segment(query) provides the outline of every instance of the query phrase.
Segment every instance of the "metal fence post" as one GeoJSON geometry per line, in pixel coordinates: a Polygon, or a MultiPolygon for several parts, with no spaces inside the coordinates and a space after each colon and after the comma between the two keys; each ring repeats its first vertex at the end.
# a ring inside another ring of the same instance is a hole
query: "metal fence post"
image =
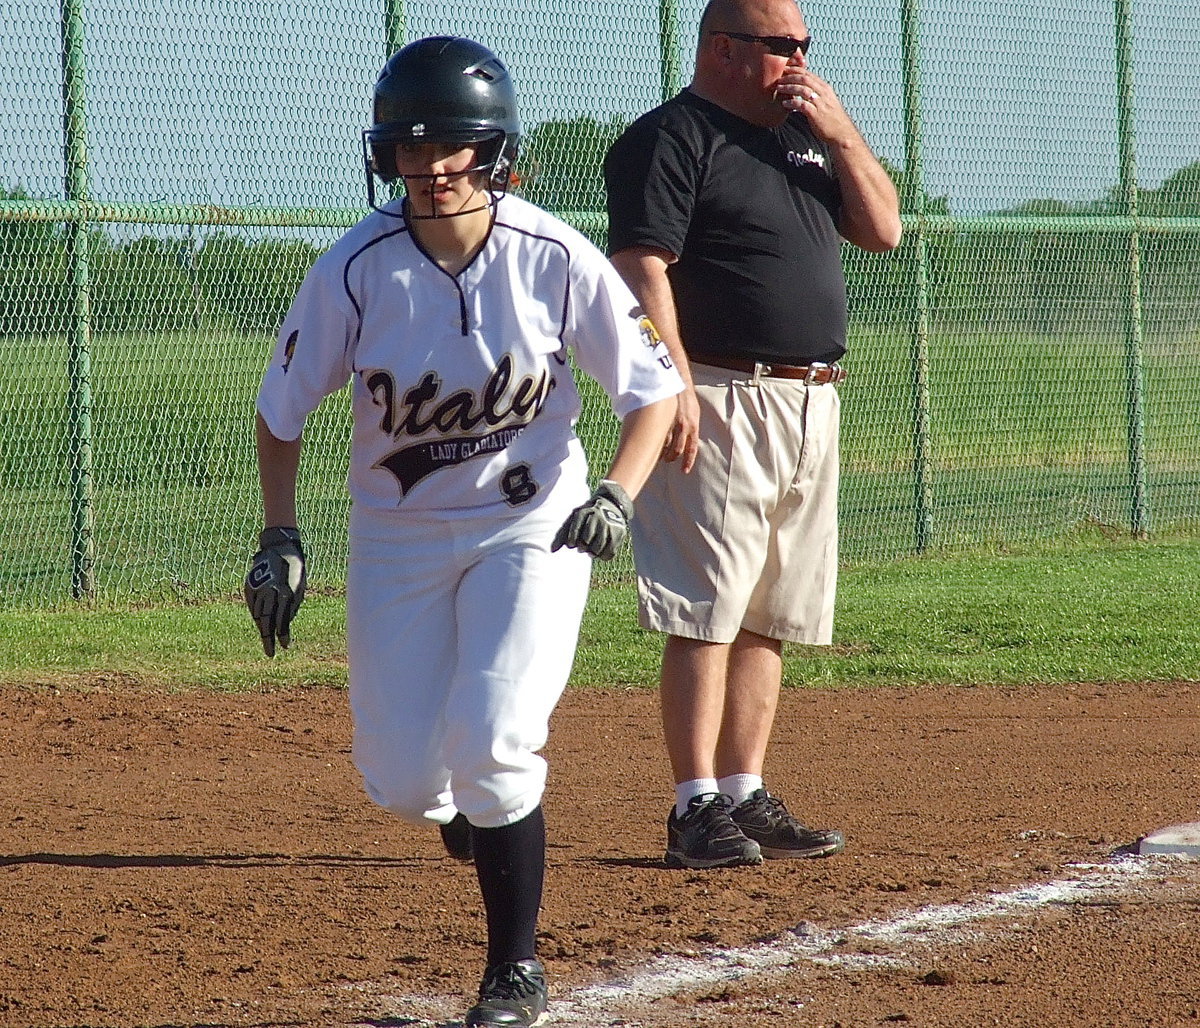
{"type": "Polygon", "coordinates": [[[61,7],[62,68],[65,196],[74,213],[67,226],[67,257],[70,281],[71,311],[67,334],[68,408],[72,538],[72,595],[76,598],[93,598],[95,591],[95,545],[94,536],[91,369],[90,364],[91,334],[87,205],[89,197],[86,127],[84,44],[82,0],[63,0],[61,7]]]}
{"type": "Polygon", "coordinates": [[[385,62],[398,50],[405,45],[407,32],[404,0],[385,0],[384,20],[385,42],[385,51],[384,58],[385,62]]]}
{"type": "Polygon", "coordinates": [[[927,235],[921,130],[921,103],[918,0],[904,0],[902,7],[902,41],[905,163],[906,169],[904,180],[909,203],[914,207],[916,229],[914,277],[915,281],[911,349],[913,432],[914,516],[915,549],[918,554],[926,551],[931,544],[933,532],[933,500],[930,414],[929,365],[929,311],[927,235]]]}
{"type": "Polygon", "coordinates": [[[678,33],[678,13],[676,0],[660,0],[659,9],[661,98],[664,103],[679,92],[681,80],[678,33]]]}
{"type": "Polygon", "coordinates": [[[1115,27],[1118,115],[1117,129],[1120,160],[1120,183],[1124,212],[1133,222],[1128,247],[1129,301],[1126,312],[1125,355],[1127,385],[1128,453],[1131,493],[1131,532],[1137,538],[1147,538],[1151,528],[1150,505],[1146,477],[1143,357],[1143,314],[1141,296],[1140,235],[1138,224],[1138,192],[1135,141],[1135,117],[1132,44],[1133,32],[1130,0],[1116,0],[1115,27]]]}

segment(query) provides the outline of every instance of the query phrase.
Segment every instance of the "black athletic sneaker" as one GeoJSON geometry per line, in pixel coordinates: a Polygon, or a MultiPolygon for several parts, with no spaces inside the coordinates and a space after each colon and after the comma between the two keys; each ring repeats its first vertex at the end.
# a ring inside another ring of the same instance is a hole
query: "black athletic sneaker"
{"type": "Polygon", "coordinates": [[[809,828],[791,815],[781,800],[771,795],[764,789],[758,789],[746,801],[732,808],[730,817],[743,834],[758,844],[764,856],[772,858],[814,858],[831,856],[844,849],[845,841],[841,831],[809,828]]]}
{"type": "Polygon", "coordinates": [[[665,862],[668,867],[698,869],[759,864],[763,861],[759,845],[745,836],[731,819],[732,802],[729,796],[722,794],[707,794],[690,799],[686,813],[679,818],[672,806],[667,823],[667,846],[665,862]]]}
{"type": "Polygon", "coordinates": [[[479,990],[479,1000],[465,1016],[464,1028],[529,1028],[542,1023],[546,1016],[547,990],[543,966],[534,958],[503,963],[487,968],[479,990]]]}
{"type": "Polygon", "coordinates": [[[461,861],[473,861],[473,853],[471,827],[465,816],[460,812],[455,815],[451,822],[439,826],[440,835],[445,849],[450,856],[461,861]]]}

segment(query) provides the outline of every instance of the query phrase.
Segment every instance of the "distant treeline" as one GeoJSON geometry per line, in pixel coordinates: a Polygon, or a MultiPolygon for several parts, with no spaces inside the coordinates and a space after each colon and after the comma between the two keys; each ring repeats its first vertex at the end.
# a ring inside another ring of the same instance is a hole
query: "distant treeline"
{"type": "MultiPolygon", "coordinates": [[[[1003,230],[931,234],[927,242],[927,282],[933,319],[942,324],[1013,326],[1044,333],[1087,319],[1114,317],[1128,305],[1131,288],[1130,238],[1120,232],[1029,231],[1011,223],[1012,218],[1102,217],[1125,213],[1115,191],[1108,198],[1084,204],[1040,199],[1000,213],[1010,224],[1003,230]]],[[[320,248],[302,240],[279,238],[249,239],[226,230],[199,227],[184,239],[148,236],[121,243],[99,228],[89,231],[88,277],[91,326],[97,332],[172,331],[204,326],[273,335],[320,248]]],[[[57,224],[0,220],[0,335],[61,333],[72,308],[65,230],[57,224]]],[[[541,123],[526,138],[516,190],[533,202],[556,212],[603,211],[602,156],[624,124],[583,118],[541,123]]],[[[1142,301],[1148,319],[1166,326],[1190,327],[1200,324],[1200,233],[1142,234],[1139,251],[1142,301]]],[[[897,251],[880,257],[848,251],[847,276],[855,316],[881,324],[903,324],[911,315],[918,278],[912,233],[897,251]]],[[[1200,164],[1181,169],[1157,189],[1140,191],[1137,206],[1142,216],[1200,218],[1200,164]]],[[[901,171],[889,166],[909,213],[917,207],[901,171]]],[[[924,207],[928,214],[947,214],[947,199],[925,196],[924,207]]],[[[29,199],[19,187],[0,194],[10,199],[29,199]]]]}
{"type": "MultiPolygon", "coordinates": [[[[933,233],[927,238],[927,291],[931,323],[942,328],[1019,330],[1039,334],[1094,331],[1100,327],[1120,331],[1133,300],[1133,266],[1130,235],[1122,232],[1030,230],[1012,225],[1004,230],[933,233]]],[[[1137,246],[1138,288],[1144,326],[1149,330],[1176,331],[1200,327],[1200,223],[1193,232],[1172,234],[1141,233],[1137,246]]],[[[885,255],[870,255],[846,248],[847,283],[852,312],[858,317],[877,324],[903,324],[914,313],[918,270],[916,234],[910,232],[897,250],[885,255]]]]}
{"type": "MultiPolygon", "coordinates": [[[[88,287],[91,327],[94,332],[176,331],[199,326],[225,327],[241,332],[275,332],[308,269],[321,251],[318,247],[300,240],[273,238],[252,241],[218,230],[197,240],[146,236],[121,244],[101,229],[88,232],[88,287]]],[[[57,333],[64,330],[72,308],[66,239],[62,226],[46,223],[0,222],[0,335],[57,333]]],[[[19,189],[6,194],[10,198],[25,198],[19,189]]]]}
{"type": "MultiPolygon", "coordinates": [[[[1039,334],[1092,323],[1118,325],[1130,306],[1133,289],[1133,251],[1130,234],[1103,226],[1128,212],[1118,186],[1103,199],[1076,203],[1040,198],[994,214],[1008,226],[994,231],[971,230],[928,237],[928,283],[933,319],[949,325],[980,325],[984,316],[991,327],[1019,326],[1039,334]],[[1043,226],[1054,219],[1077,219],[1060,232],[1043,226]],[[1097,230],[1077,228],[1080,219],[1098,218],[1097,230]],[[1020,225],[1022,219],[1038,220],[1037,231],[1020,225]]],[[[1138,190],[1137,214],[1144,218],[1196,219],[1189,232],[1140,232],[1136,249],[1139,294],[1146,327],[1169,331],[1200,326],[1200,165],[1198,161],[1177,172],[1156,189],[1138,190]]],[[[862,304],[878,303],[880,284],[872,277],[850,275],[851,288],[862,304]]],[[[903,208],[910,213],[917,209],[913,190],[907,188],[902,171],[887,168],[900,187],[903,208]]],[[[947,199],[926,197],[923,206],[928,215],[947,215],[947,199]]],[[[916,243],[911,234],[895,255],[911,274],[916,261],[906,260],[916,243]]]]}

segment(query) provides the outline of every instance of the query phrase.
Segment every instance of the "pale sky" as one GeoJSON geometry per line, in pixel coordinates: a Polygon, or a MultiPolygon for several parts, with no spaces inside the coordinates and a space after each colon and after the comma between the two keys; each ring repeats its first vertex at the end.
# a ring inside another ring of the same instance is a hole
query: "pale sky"
{"type": "MultiPolygon", "coordinates": [[[[92,196],[116,201],[167,200],[195,203],[356,207],[363,204],[358,135],[368,116],[370,89],[383,58],[381,1],[326,0],[322,3],[161,0],[154,5],[88,0],[87,59],[92,196]]],[[[1097,200],[1118,181],[1112,0],[1065,0],[1001,5],[980,0],[921,0],[926,183],[932,195],[949,195],[953,212],[976,215],[1039,197],[1097,200]]],[[[629,119],[658,102],[657,4],[648,0],[496,0],[478,5],[427,1],[406,3],[409,38],[442,31],[470,35],[493,47],[508,61],[518,84],[526,132],[546,118],[586,116],[629,119]]],[[[44,196],[61,196],[61,137],[58,0],[7,0],[0,8],[0,184],[44,196]]],[[[1139,182],[1149,188],[1200,156],[1200,10],[1195,0],[1134,0],[1139,182]]],[[[804,7],[815,41],[809,61],[835,87],[876,151],[898,165],[903,162],[898,0],[813,0],[804,7]]],[[[682,79],[689,78],[701,0],[680,0],[682,79]]]]}

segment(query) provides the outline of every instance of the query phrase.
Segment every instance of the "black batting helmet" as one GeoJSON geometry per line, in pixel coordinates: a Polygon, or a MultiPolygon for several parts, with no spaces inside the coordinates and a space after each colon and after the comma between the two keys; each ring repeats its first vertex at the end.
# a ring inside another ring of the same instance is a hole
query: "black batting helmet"
{"type": "Polygon", "coordinates": [[[373,125],[362,133],[368,177],[373,173],[387,183],[397,179],[394,143],[451,142],[477,145],[478,161],[476,170],[488,170],[491,188],[502,191],[507,185],[521,138],[514,85],[506,67],[490,49],[466,37],[434,36],[414,41],[395,53],[386,63],[374,86],[373,125]]]}

